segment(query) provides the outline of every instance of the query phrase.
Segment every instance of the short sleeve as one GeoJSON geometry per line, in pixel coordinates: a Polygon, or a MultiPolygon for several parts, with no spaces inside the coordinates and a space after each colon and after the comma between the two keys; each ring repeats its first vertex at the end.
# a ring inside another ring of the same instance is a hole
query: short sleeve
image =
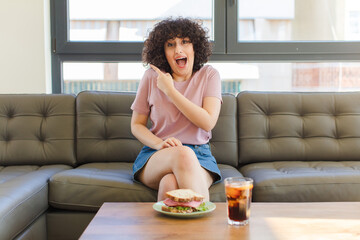
{"type": "Polygon", "coordinates": [[[139,85],[135,99],[131,107],[132,110],[137,112],[141,114],[148,115],[150,111],[150,109],[148,99],[150,88],[150,73],[148,69],[144,74],[144,75],[139,85]]]}
{"type": "Polygon", "coordinates": [[[221,85],[221,81],[219,72],[214,68],[210,66],[208,66],[207,72],[208,70],[207,79],[207,85],[204,93],[204,97],[216,97],[220,99],[222,103],[221,85]]]}

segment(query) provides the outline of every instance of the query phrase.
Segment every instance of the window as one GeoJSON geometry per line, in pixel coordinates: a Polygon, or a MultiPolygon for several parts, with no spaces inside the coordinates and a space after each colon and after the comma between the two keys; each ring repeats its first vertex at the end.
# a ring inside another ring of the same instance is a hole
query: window
{"type": "MultiPolygon", "coordinates": [[[[136,91],[140,81],[146,69],[141,62],[117,62],[113,63],[99,62],[63,62],[63,92],[66,93],[77,94],[81,91],[86,90],[101,90],[124,91],[136,91]]],[[[222,88],[223,92],[237,94],[241,89],[241,85],[242,81],[255,80],[259,78],[258,66],[250,64],[234,63],[213,63],[209,63],[218,70],[222,78],[222,88]]]]}
{"type": "Polygon", "coordinates": [[[53,18],[53,25],[54,51],[59,54],[107,54],[111,55],[118,54],[123,54],[140,55],[143,45],[143,41],[146,36],[148,31],[157,22],[168,17],[183,16],[201,20],[204,26],[208,28],[211,37],[215,44],[214,52],[224,53],[225,49],[224,45],[225,23],[224,13],[225,7],[220,4],[220,1],[212,0],[176,0],[172,1],[160,0],[149,1],[145,0],[133,1],[127,2],[116,0],[52,0],[53,18]],[[197,10],[201,7],[201,11],[197,10]]]}
{"type": "Polygon", "coordinates": [[[360,45],[360,37],[358,33],[356,36],[356,21],[359,20],[356,15],[360,13],[360,3],[355,0],[326,0],[322,1],[318,0],[237,0],[232,2],[232,5],[227,12],[228,16],[228,23],[227,27],[228,31],[227,41],[228,45],[227,52],[233,54],[251,54],[254,59],[260,60],[266,55],[282,54],[282,56],[272,56],[273,59],[311,60],[312,59],[325,60],[347,58],[353,59],[354,49],[359,49],[360,45]],[[232,22],[231,19],[238,19],[232,22]],[[254,58],[255,53],[258,57],[254,58]],[[235,29],[238,31],[231,31],[235,29]]]}
{"type": "Polygon", "coordinates": [[[285,63],[275,62],[271,63],[252,63],[248,66],[252,66],[258,73],[256,78],[244,78],[240,80],[241,86],[241,91],[282,91],[320,92],[353,91],[360,91],[360,85],[360,63],[338,62],[289,62],[285,63]]]}
{"type": "Polygon", "coordinates": [[[119,0],[51,0],[53,49],[52,59],[53,69],[53,92],[76,93],[83,90],[102,90],[135,91],[145,69],[141,62],[141,53],[144,39],[155,23],[170,16],[182,16],[200,19],[209,32],[214,48],[210,63],[220,71],[223,91],[234,93],[245,90],[278,91],[343,91],[358,90],[358,69],[360,65],[360,3],[356,0],[213,0],[176,0],[172,1],[158,0],[151,1],[143,0],[126,2],[119,0]]]}
{"type": "Polygon", "coordinates": [[[141,62],[126,62],[128,63],[120,62],[111,63],[97,62],[64,62],[63,67],[64,78],[63,85],[63,92],[68,93],[77,94],[81,91],[86,90],[100,90],[123,91],[136,91],[140,80],[146,69],[143,66],[141,62]]]}
{"type": "Polygon", "coordinates": [[[152,28],[156,23],[165,18],[171,16],[175,17],[180,16],[201,19],[205,27],[209,29],[209,35],[213,41],[213,17],[212,15],[213,11],[212,0],[201,0],[193,1],[185,0],[179,1],[157,0],[147,1],[149,0],[128,1],[124,5],[124,1],[114,0],[69,0],[69,16],[70,24],[69,41],[111,41],[134,42],[142,42],[146,37],[148,30],[152,28]]]}
{"type": "Polygon", "coordinates": [[[356,1],[343,1],[329,0],[325,1],[291,0],[238,0],[238,41],[335,41],[359,41],[360,37],[354,34],[359,30],[358,28],[360,9],[360,4],[356,1]]]}

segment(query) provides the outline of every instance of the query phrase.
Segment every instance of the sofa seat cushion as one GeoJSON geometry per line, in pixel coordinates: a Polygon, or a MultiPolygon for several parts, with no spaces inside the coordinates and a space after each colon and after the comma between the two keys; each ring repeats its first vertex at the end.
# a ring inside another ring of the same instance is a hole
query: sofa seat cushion
{"type": "Polygon", "coordinates": [[[253,201],[276,202],[308,202],[331,201],[360,201],[360,161],[315,161],[311,162],[297,161],[289,162],[280,161],[268,163],[254,163],[243,166],[240,170],[243,175],[254,179],[253,201]]]}
{"type": "Polygon", "coordinates": [[[132,163],[114,162],[108,163],[91,163],[82,165],[77,168],[62,172],[55,175],[51,178],[49,188],[49,204],[57,208],[73,210],[93,211],[97,211],[100,206],[105,202],[123,202],[140,201],[144,202],[149,201],[156,201],[156,191],[151,190],[141,184],[134,183],[132,179],[132,163]]]}
{"type": "MultiPolygon", "coordinates": [[[[151,189],[142,184],[134,182],[132,178],[132,163],[116,162],[108,163],[92,163],[81,165],[80,167],[59,173],[53,176],[50,181],[49,198],[49,204],[57,208],[85,211],[97,211],[104,202],[157,202],[157,191],[151,189]]],[[[214,201],[225,200],[223,184],[221,183],[211,187],[210,194],[214,201]]],[[[218,164],[223,176],[241,175],[235,168],[227,165],[218,164]]]]}
{"type": "Polygon", "coordinates": [[[228,177],[242,177],[242,175],[237,169],[232,166],[224,164],[218,164],[222,177],[222,181],[219,183],[212,185],[209,190],[210,196],[210,201],[215,202],[225,202],[226,200],[225,189],[223,180],[228,177]]]}
{"type": "Polygon", "coordinates": [[[51,165],[42,167],[36,166],[0,166],[0,239],[12,239],[21,232],[38,217],[48,209],[48,179],[54,174],[60,171],[70,169],[70,166],[60,165],[51,165]]]}

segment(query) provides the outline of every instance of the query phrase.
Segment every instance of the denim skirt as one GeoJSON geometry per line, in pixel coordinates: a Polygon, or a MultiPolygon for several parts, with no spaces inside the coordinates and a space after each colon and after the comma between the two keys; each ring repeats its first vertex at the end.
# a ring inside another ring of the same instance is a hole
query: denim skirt
{"type": "MultiPolygon", "coordinates": [[[[216,161],[211,152],[210,145],[208,144],[196,145],[184,144],[182,145],[187,146],[191,148],[195,153],[198,159],[201,166],[210,172],[213,173],[214,178],[214,182],[213,184],[220,182],[222,178],[221,175],[220,171],[217,165],[216,161]]],[[[137,157],[133,165],[133,180],[139,183],[138,179],[138,175],[147,162],[154,153],[158,151],[158,150],[153,149],[146,146],[144,146],[137,157]]]]}

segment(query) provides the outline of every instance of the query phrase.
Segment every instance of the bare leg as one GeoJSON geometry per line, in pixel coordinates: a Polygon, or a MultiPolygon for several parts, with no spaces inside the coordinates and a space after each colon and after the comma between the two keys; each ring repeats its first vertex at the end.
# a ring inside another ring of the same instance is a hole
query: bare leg
{"type": "Polygon", "coordinates": [[[205,196],[205,200],[209,201],[209,193],[208,188],[212,185],[213,180],[209,172],[202,168],[193,150],[186,146],[179,146],[162,149],[153,154],[139,176],[139,180],[149,187],[155,189],[163,190],[159,188],[160,182],[165,175],[172,174],[175,176],[177,184],[179,188],[189,188],[205,196]]]}
{"type": "Polygon", "coordinates": [[[166,192],[177,189],[179,188],[174,174],[169,173],[162,178],[159,184],[158,193],[158,201],[161,201],[165,199],[166,197],[166,192]]]}

